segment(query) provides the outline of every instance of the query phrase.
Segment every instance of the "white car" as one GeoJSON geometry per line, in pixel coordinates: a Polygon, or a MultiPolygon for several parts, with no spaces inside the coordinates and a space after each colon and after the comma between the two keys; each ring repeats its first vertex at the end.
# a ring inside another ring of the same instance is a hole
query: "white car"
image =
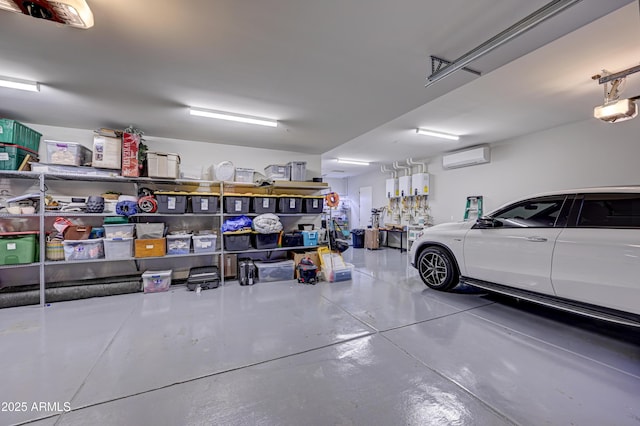
{"type": "Polygon", "coordinates": [[[449,290],[461,282],[477,287],[585,315],[633,326],[640,327],[640,186],[591,188],[540,194],[505,205],[476,221],[442,224],[425,229],[413,244],[409,253],[411,263],[418,271],[423,282],[432,289],[449,290]]]}

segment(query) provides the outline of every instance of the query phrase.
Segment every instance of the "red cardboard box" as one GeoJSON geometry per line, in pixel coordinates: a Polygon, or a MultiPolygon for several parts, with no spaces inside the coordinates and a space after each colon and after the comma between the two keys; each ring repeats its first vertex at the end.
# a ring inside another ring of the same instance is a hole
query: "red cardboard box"
{"type": "Polygon", "coordinates": [[[138,159],[138,155],[140,139],[139,135],[124,132],[123,137],[122,167],[122,176],[131,177],[138,177],[140,174],[138,159]]]}

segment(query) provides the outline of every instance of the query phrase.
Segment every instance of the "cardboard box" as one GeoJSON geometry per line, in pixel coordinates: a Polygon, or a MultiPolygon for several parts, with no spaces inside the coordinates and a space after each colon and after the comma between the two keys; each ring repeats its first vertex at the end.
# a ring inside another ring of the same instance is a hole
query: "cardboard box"
{"type": "Polygon", "coordinates": [[[122,176],[129,177],[138,177],[140,173],[138,158],[140,140],[140,136],[136,134],[126,133],[123,134],[122,155],[122,176]]]}
{"type": "Polygon", "coordinates": [[[379,249],[380,247],[379,245],[380,233],[378,229],[367,228],[365,231],[365,248],[370,249],[379,249]]]}
{"type": "Polygon", "coordinates": [[[111,137],[100,135],[94,135],[92,167],[112,169],[121,169],[122,147],[122,137],[111,137]]]}
{"type": "Polygon", "coordinates": [[[298,278],[297,267],[300,261],[305,258],[309,257],[314,264],[318,267],[318,273],[321,269],[320,259],[319,255],[317,251],[297,252],[292,251],[290,254],[290,258],[294,260],[295,274],[295,278],[298,278]]]}

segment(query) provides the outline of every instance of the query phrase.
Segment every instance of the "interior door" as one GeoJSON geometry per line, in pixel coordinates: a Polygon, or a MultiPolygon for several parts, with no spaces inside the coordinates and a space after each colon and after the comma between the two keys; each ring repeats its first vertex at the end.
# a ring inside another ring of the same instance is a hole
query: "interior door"
{"type": "Polygon", "coordinates": [[[366,187],[360,187],[359,192],[359,228],[365,228],[371,224],[372,196],[372,189],[371,185],[366,187]]]}
{"type": "Polygon", "coordinates": [[[513,204],[492,215],[488,226],[476,226],[467,233],[464,242],[464,259],[468,277],[545,294],[554,294],[551,279],[552,256],[556,240],[562,229],[561,227],[554,227],[561,212],[565,196],[532,199],[513,204]]]}

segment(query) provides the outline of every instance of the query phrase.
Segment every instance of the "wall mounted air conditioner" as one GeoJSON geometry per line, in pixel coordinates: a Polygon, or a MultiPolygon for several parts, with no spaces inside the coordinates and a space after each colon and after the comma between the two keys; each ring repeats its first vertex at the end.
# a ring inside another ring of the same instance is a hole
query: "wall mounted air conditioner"
{"type": "Polygon", "coordinates": [[[485,145],[466,150],[443,155],[442,160],[443,169],[457,168],[486,163],[490,162],[490,147],[485,145]]]}

